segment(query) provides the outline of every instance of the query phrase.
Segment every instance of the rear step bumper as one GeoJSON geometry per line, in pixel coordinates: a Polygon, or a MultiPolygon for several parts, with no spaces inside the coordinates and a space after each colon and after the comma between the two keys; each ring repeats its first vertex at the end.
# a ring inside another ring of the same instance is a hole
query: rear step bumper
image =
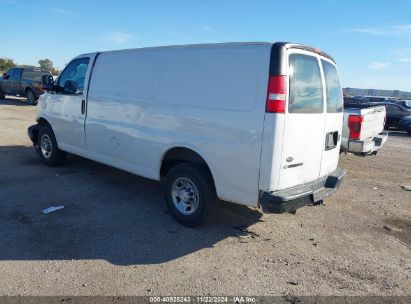
{"type": "Polygon", "coordinates": [[[322,200],[337,190],[340,185],[342,180],[346,174],[345,170],[341,168],[337,168],[336,170],[325,176],[317,180],[294,187],[270,193],[264,192],[260,200],[260,204],[264,213],[281,213],[292,212],[302,207],[322,200]]]}

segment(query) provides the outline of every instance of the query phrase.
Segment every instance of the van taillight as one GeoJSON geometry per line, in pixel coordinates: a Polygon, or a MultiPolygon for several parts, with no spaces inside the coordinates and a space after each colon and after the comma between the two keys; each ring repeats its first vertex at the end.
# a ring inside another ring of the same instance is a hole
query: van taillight
{"type": "Polygon", "coordinates": [[[39,86],[39,91],[42,93],[44,93],[44,88],[42,84],[39,86]]]}
{"type": "Polygon", "coordinates": [[[362,128],[363,116],[355,115],[350,115],[349,118],[348,124],[350,132],[350,139],[358,139],[360,138],[361,128],[362,128]]]}
{"type": "Polygon", "coordinates": [[[268,91],[266,103],[266,112],[273,113],[285,113],[286,97],[286,76],[269,76],[268,91]]]}

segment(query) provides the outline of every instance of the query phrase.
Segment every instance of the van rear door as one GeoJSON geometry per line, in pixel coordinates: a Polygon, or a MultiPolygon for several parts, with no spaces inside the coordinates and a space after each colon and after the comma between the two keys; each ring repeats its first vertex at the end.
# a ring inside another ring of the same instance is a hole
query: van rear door
{"type": "Polygon", "coordinates": [[[289,48],[287,54],[287,67],[288,87],[287,102],[288,106],[285,111],[284,134],[279,183],[278,190],[288,188],[318,179],[320,175],[324,146],[325,136],[326,114],[324,108],[324,89],[319,56],[316,54],[305,50],[289,48]]]}
{"type": "Polygon", "coordinates": [[[322,72],[325,85],[324,86],[325,108],[326,115],[325,120],[325,145],[323,145],[320,176],[321,177],[326,175],[337,169],[340,149],[342,128],[343,123],[342,104],[343,100],[341,87],[338,72],[334,63],[327,58],[320,58],[322,72]]]}

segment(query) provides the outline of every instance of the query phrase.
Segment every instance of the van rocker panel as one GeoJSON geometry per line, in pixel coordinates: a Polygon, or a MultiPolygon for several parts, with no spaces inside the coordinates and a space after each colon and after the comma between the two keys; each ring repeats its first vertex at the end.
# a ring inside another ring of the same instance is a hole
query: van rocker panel
{"type": "Polygon", "coordinates": [[[325,176],[317,180],[290,188],[270,193],[264,192],[260,200],[260,204],[264,213],[285,213],[294,211],[299,208],[322,200],[326,197],[330,195],[338,189],[342,180],[346,174],[346,169],[338,168],[326,176],[325,176]]]}

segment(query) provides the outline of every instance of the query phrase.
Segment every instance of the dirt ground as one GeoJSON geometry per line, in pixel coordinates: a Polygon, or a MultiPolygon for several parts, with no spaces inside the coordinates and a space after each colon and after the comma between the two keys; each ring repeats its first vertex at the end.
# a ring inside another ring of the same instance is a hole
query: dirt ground
{"type": "Polygon", "coordinates": [[[411,191],[402,190],[401,185],[411,186],[411,136],[397,132],[391,132],[388,142],[377,156],[361,158],[350,155],[341,155],[340,165],[348,171],[340,189],[321,206],[304,207],[295,214],[263,215],[257,210],[229,203],[218,204],[206,223],[198,229],[185,228],[174,221],[168,213],[164,203],[160,184],[72,155],[62,167],[52,168],[43,165],[37,157],[26,134],[27,127],[34,123],[36,107],[29,106],[21,99],[0,100],[0,295],[244,295],[411,295],[411,191]],[[42,214],[41,210],[52,205],[65,205],[64,209],[48,215],[42,214]]]}

